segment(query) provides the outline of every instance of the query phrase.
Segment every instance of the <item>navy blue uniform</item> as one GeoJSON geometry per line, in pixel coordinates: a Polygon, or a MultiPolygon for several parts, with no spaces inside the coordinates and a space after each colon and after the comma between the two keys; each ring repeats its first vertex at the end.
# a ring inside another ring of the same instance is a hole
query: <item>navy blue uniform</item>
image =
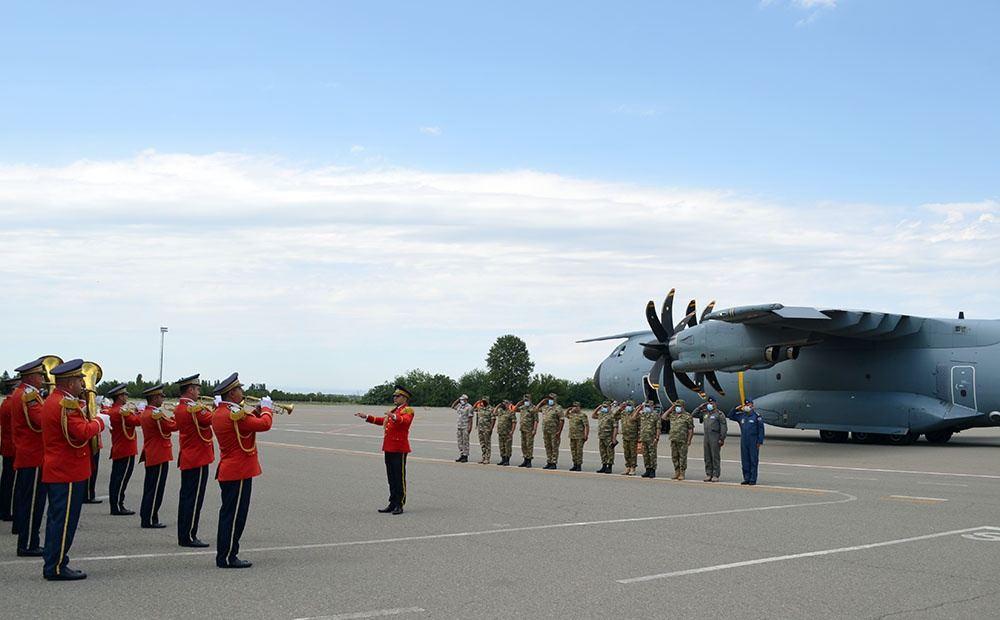
{"type": "Polygon", "coordinates": [[[751,484],[756,484],[758,475],[759,453],[759,445],[763,444],[765,435],[763,418],[753,409],[748,413],[739,409],[735,409],[727,416],[738,423],[741,429],[741,458],[744,482],[751,484]]]}

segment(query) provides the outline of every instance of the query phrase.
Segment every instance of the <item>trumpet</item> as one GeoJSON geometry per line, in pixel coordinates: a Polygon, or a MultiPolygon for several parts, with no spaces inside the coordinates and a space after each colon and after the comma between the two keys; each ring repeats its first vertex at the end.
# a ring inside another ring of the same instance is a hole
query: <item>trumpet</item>
{"type": "MultiPolygon", "coordinates": [[[[294,408],[294,404],[285,404],[273,403],[275,413],[292,415],[294,408]]],[[[261,400],[262,399],[245,395],[244,399],[244,403],[254,407],[258,406],[261,400]]]]}

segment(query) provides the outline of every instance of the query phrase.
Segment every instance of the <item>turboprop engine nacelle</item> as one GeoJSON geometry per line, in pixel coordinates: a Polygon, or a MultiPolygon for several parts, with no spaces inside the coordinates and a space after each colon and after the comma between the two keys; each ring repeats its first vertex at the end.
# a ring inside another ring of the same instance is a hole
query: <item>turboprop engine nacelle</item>
{"type": "Polygon", "coordinates": [[[793,343],[780,343],[781,339],[788,341],[789,333],[758,329],[751,332],[742,325],[715,321],[709,321],[680,333],[670,347],[673,359],[671,369],[678,372],[700,372],[715,371],[736,372],[751,369],[767,369],[781,362],[798,359],[806,335],[793,334],[793,343]]]}

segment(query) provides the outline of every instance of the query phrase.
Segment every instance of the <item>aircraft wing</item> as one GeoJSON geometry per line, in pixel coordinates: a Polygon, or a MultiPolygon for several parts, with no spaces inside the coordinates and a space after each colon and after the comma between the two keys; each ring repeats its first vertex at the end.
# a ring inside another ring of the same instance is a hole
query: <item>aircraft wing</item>
{"type": "Polygon", "coordinates": [[[821,310],[809,307],[786,307],[781,304],[744,306],[716,311],[706,316],[704,320],[716,320],[734,323],[780,327],[851,339],[880,340],[900,338],[918,332],[926,319],[914,316],[857,310],[827,309],[821,310]]]}
{"type": "Polygon", "coordinates": [[[585,343],[611,340],[626,339],[638,335],[647,334],[651,332],[648,330],[643,330],[641,331],[636,331],[623,333],[614,335],[604,336],[582,340],[576,341],[576,343],[585,343]]]}

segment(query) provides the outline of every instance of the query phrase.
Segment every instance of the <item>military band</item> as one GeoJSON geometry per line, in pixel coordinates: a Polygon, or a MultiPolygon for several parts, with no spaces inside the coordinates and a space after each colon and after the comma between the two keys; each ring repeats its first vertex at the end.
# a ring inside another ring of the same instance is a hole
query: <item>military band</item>
{"type": "Polygon", "coordinates": [[[201,387],[200,375],[196,374],[177,381],[180,392],[180,400],[174,411],[174,418],[178,431],[179,443],[178,466],[181,472],[181,483],[178,508],[178,544],[183,547],[201,548],[210,546],[198,538],[198,529],[209,473],[209,465],[215,461],[212,421],[214,410],[198,402],[201,387]]]}
{"type": "Polygon", "coordinates": [[[178,429],[175,422],[162,407],[164,401],[163,384],[158,384],[141,392],[148,402],[141,414],[141,425],[143,437],[142,461],[145,465],[145,472],[143,492],[140,508],[140,526],[145,529],[159,529],[167,527],[159,519],[159,509],[162,503],[165,486],[169,471],[169,464],[173,459],[173,447],[170,434],[178,429]]]}
{"type": "Polygon", "coordinates": [[[16,387],[16,380],[4,381],[2,388],[5,398],[0,404],[0,460],[2,460],[2,471],[0,471],[0,521],[12,522],[14,518],[14,488],[15,476],[14,463],[16,454],[12,432],[12,409],[14,401],[10,394],[16,387]]]}
{"type": "Polygon", "coordinates": [[[41,390],[45,376],[44,360],[40,358],[15,369],[19,373],[20,385],[12,396],[15,410],[12,416],[12,431],[16,452],[14,467],[16,475],[14,493],[14,512],[15,526],[18,532],[17,555],[24,557],[42,556],[40,529],[44,514],[46,498],[42,485],[42,468],[45,449],[42,433],[42,408],[43,400],[41,390]]]}

